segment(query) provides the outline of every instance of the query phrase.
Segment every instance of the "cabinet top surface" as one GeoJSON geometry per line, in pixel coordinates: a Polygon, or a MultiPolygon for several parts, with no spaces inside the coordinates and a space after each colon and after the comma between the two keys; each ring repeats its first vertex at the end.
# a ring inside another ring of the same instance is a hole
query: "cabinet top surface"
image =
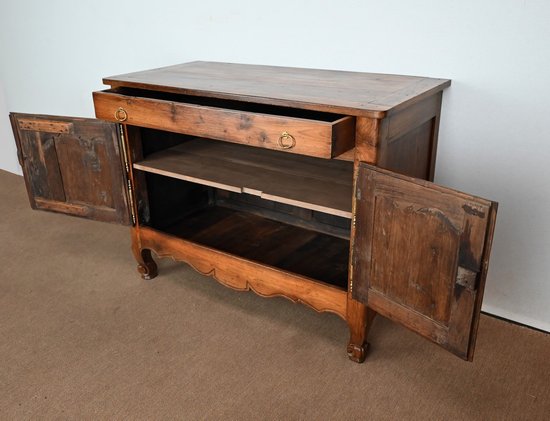
{"type": "Polygon", "coordinates": [[[241,64],[196,61],[172,66],[108,77],[103,79],[104,83],[113,87],[125,87],[152,90],[197,96],[204,96],[308,109],[345,114],[383,118],[387,112],[396,110],[438,92],[450,85],[450,80],[411,76],[353,72],[241,64]]]}

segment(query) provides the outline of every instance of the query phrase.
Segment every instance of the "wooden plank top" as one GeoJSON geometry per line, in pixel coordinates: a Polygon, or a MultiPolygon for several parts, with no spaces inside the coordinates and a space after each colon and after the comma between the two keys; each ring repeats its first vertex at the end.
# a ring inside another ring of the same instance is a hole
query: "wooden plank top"
{"type": "Polygon", "coordinates": [[[384,118],[387,114],[442,90],[450,85],[451,80],[411,76],[381,74],[255,65],[196,61],[188,63],[104,78],[103,83],[114,87],[127,87],[196,96],[203,96],[283,106],[375,118],[384,118]]]}

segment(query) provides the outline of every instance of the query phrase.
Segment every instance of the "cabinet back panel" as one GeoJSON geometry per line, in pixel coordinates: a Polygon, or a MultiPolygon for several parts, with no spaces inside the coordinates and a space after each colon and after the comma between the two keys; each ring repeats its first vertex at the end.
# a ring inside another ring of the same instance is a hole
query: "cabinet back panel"
{"type": "Polygon", "coordinates": [[[154,153],[167,149],[185,142],[188,140],[196,138],[193,136],[189,136],[171,132],[152,129],[144,128],[138,128],[140,131],[142,146],[143,157],[145,158],[154,153]]]}
{"type": "Polygon", "coordinates": [[[348,276],[349,241],[329,235],[283,223],[246,212],[213,205],[203,209],[198,210],[165,229],[166,233],[218,250],[253,261],[274,267],[346,289],[348,276]]]}
{"type": "Polygon", "coordinates": [[[346,239],[349,239],[351,222],[350,219],[328,214],[299,207],[263,199],[259,197],[247,194],[240,194],[217,189],[215,192],[215,200],[217,205],[247,212],[278,221],[346,239]]]}
{"type": "Polygon", "coordinates": [[[326,215],[321,216],[316,212],[259,198],[251,195],[232,193],[172,178],[145,172],[151,216],[149,227],[228,253],[295,273],[347,289],[349,250],[349,219],[326,215]]]}
{"type": "Polygon", "coordinates": [[[212,189],[204,186],[150,173],[144,173],[147,185],[150,215],[150,223],[148,220],[148,225],[161,230],[167,226],[185,217],[190,213],[198,209],[206,207],[211,199],[212,195],[212,189]]]}

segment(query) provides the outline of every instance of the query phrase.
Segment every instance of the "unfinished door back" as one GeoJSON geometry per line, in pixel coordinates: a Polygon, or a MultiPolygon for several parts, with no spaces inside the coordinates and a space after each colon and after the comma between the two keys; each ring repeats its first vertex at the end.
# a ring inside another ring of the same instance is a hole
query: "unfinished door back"
{"type": "Polygon", "coordinates": [[[435,185],[429,182],[399,175],[360,162],[356,185],[356,223],[353,255],[352,296],[380,314],[400,323],[464,359],[472,360],[473,352],[497,209],[496,203],[435,185]]]}
{"type": "Polygon", "coordinates": [[[118,135],[116,125],[98,120],[11,113],[10,117],[18,150],[18,155],[23,171],[31,206],[35,209],[47,210],[102,221],[126,224],[130,222],[118,135]]]}

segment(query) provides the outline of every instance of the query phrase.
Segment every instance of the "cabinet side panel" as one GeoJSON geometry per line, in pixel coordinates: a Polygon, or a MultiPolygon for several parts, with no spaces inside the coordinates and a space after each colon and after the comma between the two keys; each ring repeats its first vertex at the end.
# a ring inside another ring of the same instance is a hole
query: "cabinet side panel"
{"type": "Polygon", "coordinates": [[[380,143],[380,148],[378,166],[402,174],[432,181],[434,176],[442,93],[439,92],[393,115],[388,118],[388,136],[380,143]]]}
{"type": "Polygon", "coordinates": [[[434,120],[432,119],[413,129],[398,138],[394,139],[386,144],[382,149],[380,166],[386,169],[402,174],[426,180],[430,179],[430,166],[431,162],[430,157],[431,144],[434,120]]]}

